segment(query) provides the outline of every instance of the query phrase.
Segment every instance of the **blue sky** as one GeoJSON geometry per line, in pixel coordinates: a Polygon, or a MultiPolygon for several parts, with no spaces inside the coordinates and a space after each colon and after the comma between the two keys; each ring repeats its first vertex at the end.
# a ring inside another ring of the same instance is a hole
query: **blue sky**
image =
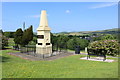
{"type": "Polygon", "coordinates": [[[48,15],[48,19],[49,25],[52,29],[51,32],[58,33],[56,32],[68,31],[66,32],[75,31],[91,31],[108,29],[117,28],[118,26],[118,10],[117,1],[116,3],[114,2],[3,2],[2,5],[2,27],[3,31],[14,31],[19,28],[22,28],[24,21],[26,24],[26,28],[27,28],[31,25],[33,25],[34,32],[36,32],[36,28],[38,27],[40,20],[40,14],[41,10],[46,10],[48,15]]]}

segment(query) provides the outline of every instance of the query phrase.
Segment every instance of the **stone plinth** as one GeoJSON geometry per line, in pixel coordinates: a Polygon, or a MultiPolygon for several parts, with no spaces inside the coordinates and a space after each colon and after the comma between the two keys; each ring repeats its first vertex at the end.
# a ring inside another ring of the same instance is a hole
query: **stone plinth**
{"type": "Polygon", "coordinates": [[[36,52],[37,56],[41,57],[45,56],[43,57],[48,57],[52,55],[52,45],[48,45],[50,46],[39,47],[41,46],[37,47],[36,48],[36,52]]]}

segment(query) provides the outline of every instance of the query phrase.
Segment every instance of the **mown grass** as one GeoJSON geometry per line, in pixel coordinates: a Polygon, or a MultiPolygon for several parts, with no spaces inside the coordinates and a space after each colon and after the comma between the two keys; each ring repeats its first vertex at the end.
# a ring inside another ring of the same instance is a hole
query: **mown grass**
{"type": "MultiPolygon", "coordinates": [[[[9,50],[3,50],[2,53],[3,60],[2,65],[3,74],[2,75],[3,78],[117,78],[118,76],[118,62],[114,62],[110,63],[106,62],[101,62],[93,61],[81,60],[80,57],[84,57],[86,55],[75,55],[59,59],[58,59],[51,61],[30,61],[22,59],[18,57],[13,56],[6,54],[9,52],[15,52],[17,51],[9,50]]],[[[116,58],[112,58],[116,60],[118,59],[116,58]]]]}

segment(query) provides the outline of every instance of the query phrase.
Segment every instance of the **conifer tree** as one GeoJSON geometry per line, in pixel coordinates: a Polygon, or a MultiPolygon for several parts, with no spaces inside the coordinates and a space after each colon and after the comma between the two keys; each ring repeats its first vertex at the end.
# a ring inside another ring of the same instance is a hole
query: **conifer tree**
{"type": "Polygon", "coordinates": [[[17,29],[14,35],[14,41],[17,46],[18,46],[19,43],[21,46],[22,40],[23,32],[21,28],[20,28],[18,29],[17,29]]]}
{"type": "Polygon", "coordinates": [[[28,44],[33,38],[33,31],[32,24],[28,29],[24,31],[22,39],[22,46],[28,45],[28,44]]]}
{"type": "Polygon", "coordinates": [[[33,29],[32,24],[28,30],[28,38],[30,42],[33,38],[33,29]]]}

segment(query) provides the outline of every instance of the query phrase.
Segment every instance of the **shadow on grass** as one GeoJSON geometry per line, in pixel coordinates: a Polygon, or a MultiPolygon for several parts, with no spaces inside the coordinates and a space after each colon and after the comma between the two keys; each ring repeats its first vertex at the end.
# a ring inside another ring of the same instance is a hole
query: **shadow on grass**
{"type": "Polygon", "coordinates": [[[8,47],[9,48],[3,48],[2,50],[12,49],[8,47]]]}
{"type": "Polygon", "coordinates": [[[10,58],[2,56],[0,56],[0,62],[7,62],[10,58]]]}

